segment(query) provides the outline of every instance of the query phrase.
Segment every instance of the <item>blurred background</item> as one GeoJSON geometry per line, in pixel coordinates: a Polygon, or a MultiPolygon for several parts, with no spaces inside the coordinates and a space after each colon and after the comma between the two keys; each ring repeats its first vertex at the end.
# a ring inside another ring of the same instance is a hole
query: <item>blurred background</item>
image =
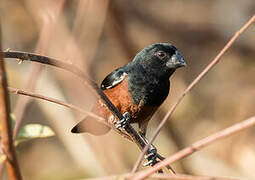
{"type": "MultiPolygon", "coordinates": [[[[77,0],[73,1],[67,0],[0,0],[0,11],[2,31],[2,42],[5,49],[33,52],[48,56],[74,64],[86,72],[99,83],[112,70],[131,61],[135,54],[146,46],[158,42],[169,42],[175,45],[183,55],[188,64],[186,68],[179,69],[171,79],[171,92],[167,99],[149,123],[148,137],[150,137],[166,113],[188,85],[217,54],[240,27],[245,24],[255,11],[255,0],[214,1],[206,0],[163,0],[159,1],[147,0],[134,1],[114,0],[109,1],[77,0]]],[[[39,123],[51,127],[56,135],[52,137],[36,139],[21,143],[17,147],[19,162],[24,179],[33,180],[64,180],[103,176],[130,172],[140,152],[137,146],[112,131],[106,135],[99,137],[86,134],[81,135],[71,134],[70,130],[84,115],[52,103],[11,94],[11,109],[20,127],[30,123],[39,123]]],[[[201,80],[182,102],[167,123],[154,143],[160,153],[166,157],[200,139],[252,116],[255,114],[255,31],[254,24],[238,39],[222,58],[221,62],[201,80]]],[[[218,142],[172,165],[177,172],[198,175],[233,177],[244,179],[255,179],[255,129],[251,128],[238,134],[218,142]]],[[[28,62],[18,63],[14,60],[7,59],[6,62],[9,86],[18,88],[56,98],[88,110],[93,106],[95,99],[94,95],[76,76],[65,71],[28,62]]],[[[1,179],[8,179],[6,169],[2,168],[1,179]]]]}

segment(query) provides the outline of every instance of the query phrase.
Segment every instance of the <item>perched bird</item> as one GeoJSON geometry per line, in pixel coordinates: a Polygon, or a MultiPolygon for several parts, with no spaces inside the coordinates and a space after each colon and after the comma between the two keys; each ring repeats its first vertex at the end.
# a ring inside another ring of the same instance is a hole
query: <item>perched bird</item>
{"type": "MultiPolygon", "coordinates": [[[[148,123],[152,116],[158,108],[165,100],[169,93],[170,85],[170,76],[174,73],[176,69],[185,66],[186,63],[179,51],[172,45],[168,43],[156,43],[158,44],[153,44],[145,48],[137,54],[131,62],[117,69],[108,75],[101,83],[101,88],[109,99],[122,114],[129,113],[130,117],[130,123],[138,123],[139,127],[139,134],[145,138],[148,123]]],[[[87,117],[76,125],[70,132],[79,133],[87,132],[96,135],[102,135],[108,132],[111,129],[107,126],[90,117],[87,117]]],[[[99,99],[92,111],[105,118],[111,125],[117,120],[99,99]]]]}

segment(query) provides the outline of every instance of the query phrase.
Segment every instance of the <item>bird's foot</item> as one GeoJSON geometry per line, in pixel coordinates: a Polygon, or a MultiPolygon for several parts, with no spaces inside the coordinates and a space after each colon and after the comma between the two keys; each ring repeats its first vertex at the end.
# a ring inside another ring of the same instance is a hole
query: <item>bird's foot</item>
{"type": "Polygon", "coordinates": [[[155,147],[151,147],[147,152],[147,153],[144,157],[144,159],[147,159],[147,162],[143,163],[143,166],[151,166],[155,165],[158,161],[157,160],[157,149],[155,147]]]}
{"type": "Polygon", "coordinates": [[[117,129],[124,128],[128,123],[129,125],[130,121],[131,117],[129,112],[125,112],[123,115],[123,119],[121,120],[116,120],[114,123],[115,128],[117,129]]]}

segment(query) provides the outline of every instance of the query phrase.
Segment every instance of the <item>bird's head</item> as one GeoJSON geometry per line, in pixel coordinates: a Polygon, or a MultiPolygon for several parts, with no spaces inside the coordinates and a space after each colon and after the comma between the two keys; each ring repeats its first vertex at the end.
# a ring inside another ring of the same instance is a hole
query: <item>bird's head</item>
{"type": "Polygon", "coordinates": [[[142,66],[144,70],[154,74],[156,74],[160,76],[171,76],[171,75],[176,69],[187,65],[184,59],[178,50],[172,45],[168,43],[156,43],[158,44],[153,44],[145,48],[137,54],[132,62],[132,64],[138,64],[142,66]]]}

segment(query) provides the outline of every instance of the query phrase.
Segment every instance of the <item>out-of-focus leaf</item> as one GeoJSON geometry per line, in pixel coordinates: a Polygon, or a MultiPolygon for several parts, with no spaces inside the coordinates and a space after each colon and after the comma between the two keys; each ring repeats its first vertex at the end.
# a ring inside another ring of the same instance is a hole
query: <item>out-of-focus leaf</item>
{"type": "Polygon", "coordinates": [[[18,141],[22,140],[38,138],[44,138],[54,136],[55,134],[51,128],[50,127],[38,124],[29,124],[27,125],[26,125],[19,131],[17,139],[18,141]]]}

